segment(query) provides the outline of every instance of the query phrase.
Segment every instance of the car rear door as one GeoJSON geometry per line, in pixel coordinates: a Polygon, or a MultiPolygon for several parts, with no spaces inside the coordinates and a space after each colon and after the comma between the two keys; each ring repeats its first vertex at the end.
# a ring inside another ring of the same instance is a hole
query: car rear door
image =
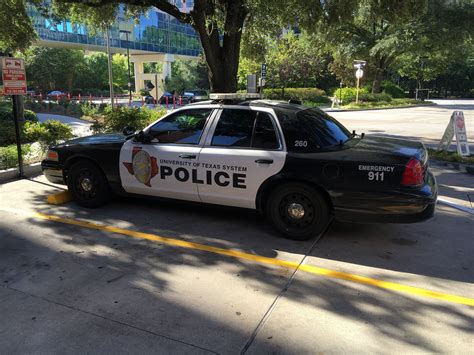
{"type": "Polygon", "coordinates": [[[213,112],[213,108],[194,108],[181,110],[164,118],[145,130],[146,134],[149,138],[149,142],[145,143],[132,140],[127,141],[122,147],[120,155],[120,175],[123,188],[130,193],[188,200],[193,201],[199,201],[196,179],[198,159],[204,140],[204,132],[213,112]]]}
{"type": "Polygon", "coordinates": [[[199,175],[204,177],[204,183],[198,185],[199,196],[202,202],[256,209],[256,197],[258,190],[264,181],[276,174],[282,169],[286,158],[286,152],[279,125],[273,110],[265,108],[257,108],[233,106],[219,110],[206,138],[206,142],[199,156],[199,175]]]}

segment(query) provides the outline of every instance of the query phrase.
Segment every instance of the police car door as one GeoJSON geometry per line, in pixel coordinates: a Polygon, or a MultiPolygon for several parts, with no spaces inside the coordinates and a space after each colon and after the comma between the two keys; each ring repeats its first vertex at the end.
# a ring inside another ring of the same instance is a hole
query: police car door
{"type": "Polygon", "coordinates": [[[120,155],[120,175],[123,188],[130,193],[173,198],[195,201],[199,201],[198,193],[194,175],[197,173],[196,168],[202,144],[201,140],[206,123],[214,109],[207,108],[181,110],[168,116],[144,130],[146,139],[140,142],[135,139],[128,140],[122,147],[120,155]]]}
{"type": "Polygon", "coordinates": [[[200,175],[205,177],[203,184],[197,184],[200,197],[203,202],[248,208],[256,208],[256,196],[259,188],[263,182],[280,171],[285,163],[286,154],[283,140],[279,131],[279,125],[272,109],[243,107],[235,107],[220,110],[207,136],[206,141],[199,158],[200,175]]]}

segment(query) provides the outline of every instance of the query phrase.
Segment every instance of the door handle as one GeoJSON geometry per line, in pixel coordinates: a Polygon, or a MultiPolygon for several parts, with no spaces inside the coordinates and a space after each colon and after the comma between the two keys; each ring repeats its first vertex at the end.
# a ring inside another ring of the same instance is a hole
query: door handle
{"type": "Polygon", "coordinates": [[[259,159],[254,161],[256,162],[254,163],[261,164],[272,164],[273,162],[273,160],[269,159],[259,159]]]}
{"type": "Polygon", "coordinates": [[[179,157],[185,159],[195,159],[196,157],[196,155],[190,154],[179,154],[179,157]]]}

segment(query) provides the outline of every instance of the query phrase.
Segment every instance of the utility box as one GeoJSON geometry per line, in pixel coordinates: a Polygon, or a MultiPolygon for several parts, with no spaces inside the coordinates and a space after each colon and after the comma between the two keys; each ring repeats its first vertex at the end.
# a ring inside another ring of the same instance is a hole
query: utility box
{"type": "Polygon", "coordinates": [[[250,93],[257,93],[257,75],[255,74],[251,74],[247,76],[247,92],[250,93]]]}

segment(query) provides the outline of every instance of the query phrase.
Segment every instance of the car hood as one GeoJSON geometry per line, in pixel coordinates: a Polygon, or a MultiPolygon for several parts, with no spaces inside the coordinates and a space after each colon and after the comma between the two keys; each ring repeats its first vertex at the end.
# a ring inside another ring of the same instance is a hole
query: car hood
{"type": "Polygon", "coordinates": [[[127,139],[127,137],[121,134],[99,134],[83,137],[82,137],[67,141],[57,146],[59,147],[63,147],[77,145],[86,145],[103,144],[124,143],[127,139]]]}

